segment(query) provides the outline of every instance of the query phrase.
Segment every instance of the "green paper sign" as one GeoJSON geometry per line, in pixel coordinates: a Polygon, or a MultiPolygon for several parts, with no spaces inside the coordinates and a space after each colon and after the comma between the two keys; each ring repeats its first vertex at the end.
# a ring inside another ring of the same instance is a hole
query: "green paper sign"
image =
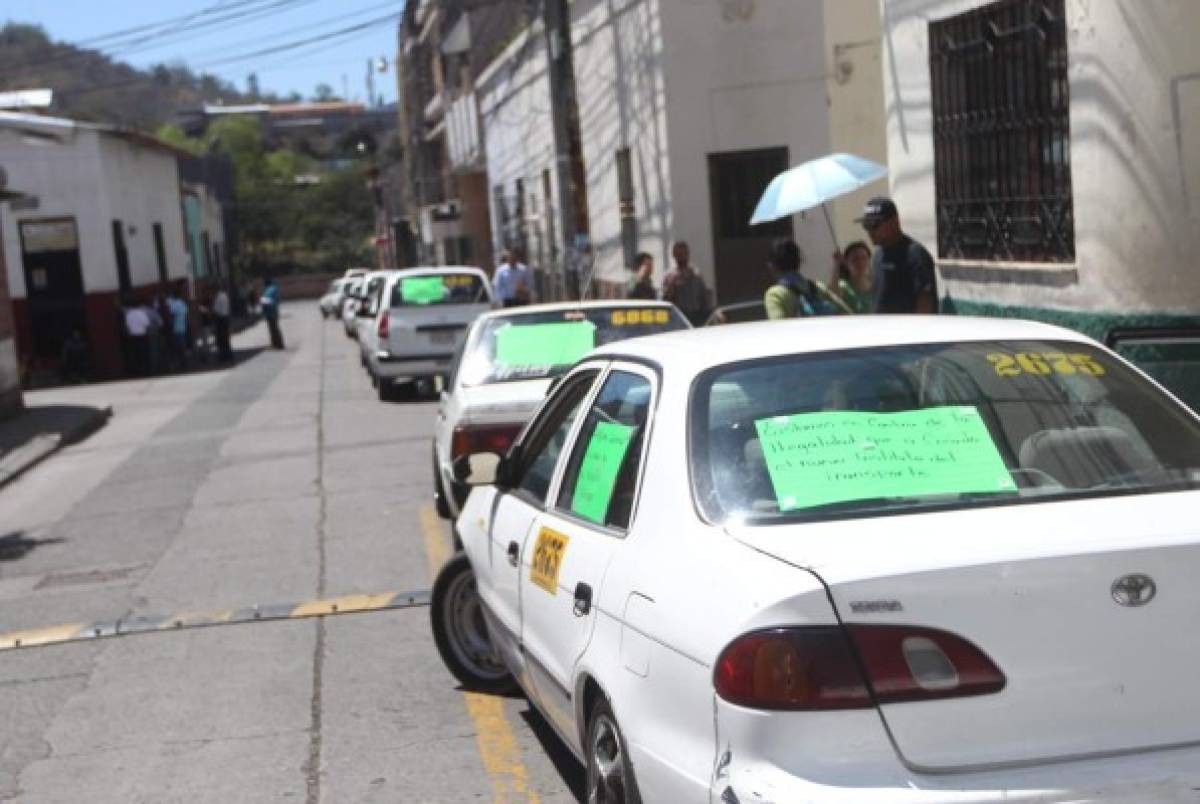
{"type": "Polygon", "coordinates": [[[965,493],[1000,493],[1016,491],[1016,486],[976,407],[949,406],[893,413],[821,412],[758,419],[755,424],[781,512],[862,499],[965,493]]]}
{"type": "Polygon", "coordinates": [[[442,301],[446,295],[446,289],[442,276],[418,276],[418,277],[401,278],[401,290],[404,301],[411,304],[424,305],[442,301]]]}
{"type": "Polygon", "coordinates": [[[575,486],[571,506],[572,511],[594,522],[603,523],[610,504],[617,477],[636,428],[632,426],[600,421],[597,425],[587,447],[575,486]]]}
{"type": "Polygon", "coordinates": [[[568,321],[528,325],[512,324],[498,330],[496,336],[496,362],[501,365],[516,366],[551,366],[572,364],[595,347],[595,327],[590,321],[568,321]]]}

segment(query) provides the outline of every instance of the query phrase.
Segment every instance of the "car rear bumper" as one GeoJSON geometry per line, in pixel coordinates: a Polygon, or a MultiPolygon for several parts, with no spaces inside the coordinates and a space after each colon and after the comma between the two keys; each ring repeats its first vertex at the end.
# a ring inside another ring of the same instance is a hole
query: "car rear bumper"
{"type": "Polygon", "coordinates": [[[415,378],[445,375],[448,371],[453,357],[452,353],[415,355],[397,355],[381,352],[377,352],[370,357],[370,362],[375,375],[382,379],[393,379],[403,377],[415,378]]]}
{"type": "Polygon", "coordinates": [[[857,764],[857,757],[847,756],[840,774],[821,773],[817,779],[799,777],[796,773],[747,754],[732,759],[720,770],[711,788],[711,802],[777,802],[849,804],[982,804],[986,802],[1014,802],[1052,804],[1071,802],[1137,803],[1197,801],[1200,784],[1200,748],[1191,748],[980,772],[930,775],[912,772],[897,761],[880,764],[857,764]]]}

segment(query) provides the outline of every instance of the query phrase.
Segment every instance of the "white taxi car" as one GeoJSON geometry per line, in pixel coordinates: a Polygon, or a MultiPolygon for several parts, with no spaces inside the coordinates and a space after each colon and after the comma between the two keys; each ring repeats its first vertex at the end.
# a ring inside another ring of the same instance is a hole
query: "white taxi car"
{"type": "Polygon", "coordinates": [[[464,341],[468,328],[474,320],[492,308],[493,297],[489,279],[481,269],[468,267],[406,269],[391,272],[369,300],[366,317],[361,317],[358,338],[364,365],[381,400],[390,399],[396,379],[420,380],[446,375],[455,354],[464,341]]]}
{"type": "Polygon", "coordinates": [[[447,666],[467,685],[494,690],[514,678],[587,768],[587,800],[677,802],[932,802],[1195,801],[1200,784],[1200,643],[1191,632],[1200,608],[1200,419],[1146,376],[1100,345],[1065,329],[1021,321],[909,316],[769,322],[657,336],[609,345],[588,355],[564,377],[503,460],[480,454],[458,462],[469,481],[495,480],[472,490],[457,525],[465,549],[439,575],[432,604],[434,634],[447,666]]]}
{"type": "Polygon", "coordinates": [[[356,334],[358,311],[359,307],[362,302],[363,286],[363,278],[359,276],[349,280],[346,290],[345,299],[341,308],[341,318],[345,333],[350,338],[354,338],[356,334]]]}
{"type": "Polygon", "coordinates": [[[482,451],[505,452],[542,401],[552,381],[594,347],[625,339],[689,328],[690,324],[678,309],[668,302],[610,300],[543,304],[493,311],[480,316],[471,327],[452,367],[440,397],[433,444],[434,495],[439,514],[445,518],[456,517],[470,488],[454,478],[452,463],[463,455],[482,451]]]}

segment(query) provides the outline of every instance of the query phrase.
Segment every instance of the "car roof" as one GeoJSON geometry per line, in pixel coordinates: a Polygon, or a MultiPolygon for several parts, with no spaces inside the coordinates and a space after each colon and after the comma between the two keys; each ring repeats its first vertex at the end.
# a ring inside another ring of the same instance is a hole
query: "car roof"
{"type": "Polygon", "coordinates": [[[500,318],[524,315],[534,313],[595,309],[600,309],[616,306],[630,308],[638,307],[651,308],[673,308],[670,302],[643,300],[607,299],[567,302],[544,303],[519,306],[490,311],[481,315],[478,319],[487,319],[500,318]]]}
{"type": "Polygon", "coordinates": [[[865,348],[932,343],[1048,339],[1095,343],[1078,332],[1044,323],[1015,319],[943,315],[932,316],[896,315],[850,316],[846,315],[734,324],[645,336],[600,347],[588,356],[619,355],[648,360],[687,373],[696,374],[710,367],[758,358],[865,348]]]}

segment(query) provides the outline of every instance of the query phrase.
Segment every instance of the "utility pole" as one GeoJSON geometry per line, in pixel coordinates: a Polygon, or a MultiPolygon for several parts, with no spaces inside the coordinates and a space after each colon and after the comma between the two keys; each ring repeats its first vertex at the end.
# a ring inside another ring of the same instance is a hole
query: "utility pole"
{"type": "Polygon", "coordinates": [[[366,89],[367,95],[365,105],[367,109],[374,107],[375,103],[374,73],[375,69],[374,58],[368,58],[366,64],[366,89]]]}
{"type": "Polygon", "coordinates": [[[557,176],[560,196],[558,207],[563,246],[563,263],[562,278],[566,297],[580,298],[579,273],[581,246],[588,246],[588,211],[574,68],[571,34],[571,14],[568,0],[543,0],[543,21],[549,65],[549,77],[557,176]]]}

